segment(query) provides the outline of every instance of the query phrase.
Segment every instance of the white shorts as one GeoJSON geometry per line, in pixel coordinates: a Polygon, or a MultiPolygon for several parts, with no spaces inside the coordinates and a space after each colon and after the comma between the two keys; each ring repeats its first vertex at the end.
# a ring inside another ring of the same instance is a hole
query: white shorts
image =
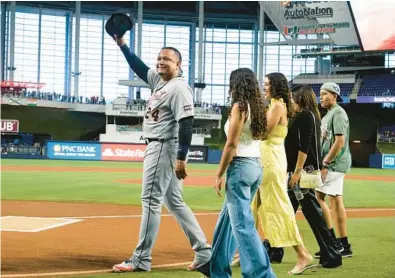
{"type": "Polygon", "coordinates": [[[331,196],[341,196],[343,195],[343,191],[344,179],[345,173],[328,171],[328,173],[324,182],[322,186],[318,188],[315,190],[331,196]]]}

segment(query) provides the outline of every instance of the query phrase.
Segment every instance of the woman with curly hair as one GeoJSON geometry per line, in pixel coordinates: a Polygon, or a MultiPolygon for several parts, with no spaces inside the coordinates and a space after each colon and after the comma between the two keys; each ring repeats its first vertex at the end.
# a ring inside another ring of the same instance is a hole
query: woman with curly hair
{"type": "Polygon", "coordinates": [[[288,130],[288,117],[291,117],[292,109],[290,91],[286,77],[280,73],[271,73],[266,76],[264,83],[264,90],[265,96],[270,102],[267,114],[267,128],[265,140],[261,142],[260,147],[262,163],[264,170],[264,176],[258,192],[253,202],[253,209],[255,218],[260,218],[262,227],[266,238],[270,243],[271,247],[284,247],[293,246],[297,254],[298,259],[294,268],[287,273],[295,275],[301,274],[308,269],[315,266],[310,264],[314,260],[304,246],[301,237],[299,233],[293,208],[287,192],[287,185],[288,181],[287,170],[287,159],[284,145],[284,141],[288,130]]]}
{"type": "Polygon", "coordinates": [[[267,278],[276,277],[271,267],[268,255],[261,242],[260,237],[256,229],[250,205],[262,178],[262,170],[260,161],[259,142],[263,137],[266,131],[266,121],[263,102],[261,96],[257,79],[254,73],[249,68],[241,68],[231,72],[229,93],[231,106],[229,116],[224,128],[227,136],[227,140],[216,176],[215,191],[220,196],[222,187],[225,186],[225,198],[222,210],[218,219],[214,233],[211,262],[210,267],[211,277],[232,277],[232,272],[230,266],[230,261],[238,245],[242,267],[242,273],[243,277],[267,278]],[[223,181],[223,176],[226,171],[226,185],[223,181]]]}

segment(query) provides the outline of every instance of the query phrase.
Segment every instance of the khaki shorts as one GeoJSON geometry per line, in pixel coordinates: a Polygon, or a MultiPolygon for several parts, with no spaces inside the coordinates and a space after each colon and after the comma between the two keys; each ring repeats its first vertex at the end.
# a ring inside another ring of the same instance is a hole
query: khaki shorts
{"type": "Polygon", "coordinates": [[[344,179],[345,173],[336,172],[328,171],[328,173],[324,182],[322,186],[318,188],[315,190],[331,196],[341,196],[343,195],[343,191],[344,179]]]}

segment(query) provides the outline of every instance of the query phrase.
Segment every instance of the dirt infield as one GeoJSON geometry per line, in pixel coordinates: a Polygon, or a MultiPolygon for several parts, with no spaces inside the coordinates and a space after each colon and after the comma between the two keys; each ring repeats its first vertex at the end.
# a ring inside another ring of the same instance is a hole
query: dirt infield
{"type": "MultiPolygon", "coordinates": [[[[39,273],[81,271],[99,271],[107,269],[113,264],[121,261],[129,257],[137,242],[140,220],[141,208],[127,205],[91,204],[78,203],[13,201],[2,201],[2,216],[20,216],[70,218],[81,219],[82,221],[68,225],[35,233],[7,232],[2,232],[2,275],[30,273],[39,273]],[[28,262],[28,270],[24,262],[28,262]]],[[[158,239],[154,249],[154,265],[179,264],[193,259],[193,254],[189,248],[189,244],[181,229],[173,218],[164,210],[158,239]]],[[[370,210],[348,210],[348,217],[395,217],[395,209],[389,210],[382,209],[370,210]]],[[[210,242],[218,215],[214,213],[203,213],[197,213],[197,218],[210,242]]],[[[302,215],[298,213],[297,218],[302,219],[302,215]]]]}
{"type": "MultiPolygon", "coordinates": [[[[131,253],[137,243],[140,221],[141,207],[124,205],[74,203],[35,201],[1,201],[1,216],[15,216],[36,217],[42,220],[46,218],[56,218],[72,220],[79,220],[63,226],[41,229],[37,232],[21,232],[1,231],[2,244],[1,261],[2,277],[14,277],[11,275],[21,275],[29,273],[37,277],[46,273],[55,273],[53,277],[62,276],[57,272],[64,272],[74,275],[79,275],[75,271],[103,272],[103,270],[109,270],[112,265],[130,257],[131,253]]],[[[164,209],[160,230],[153,254],[154,266],[179,266],[189,262],[193,259],[193,253],[185,236],[174,218],[164,209]]],[[[4,165],[0,169],[5,172],[10,171],[59,172],[104,172],[141,173],[141,169],[136,168],[80,167],[42,166],[16,166],[4,165]]],[[[183,183],[187,186],[212,186],[214,179],[214,170],[188,170],[189,176],[183,183]]],[[[349,209],[347,213],[348,217],[395,217],[395,209],[349,209]]],[[[209,242],[213,241],[212,236],[218,214],[210,212],[198,212],[197,218],[208,238],[209,242]]],[[[347,179],[362,180],[376,180],[394,182],[395,177],[364,176],[348,175],[347,179]]],[[[116,182],[140,184],[142,179],[115,180],[116,182]]],[[[34,221],[34,218],[20,218],[13,218],[12,225],[18,219],[25,221],[34,221]]],[[[303,219],[302,214],[298,213],[296,219],[303,219]]]]}

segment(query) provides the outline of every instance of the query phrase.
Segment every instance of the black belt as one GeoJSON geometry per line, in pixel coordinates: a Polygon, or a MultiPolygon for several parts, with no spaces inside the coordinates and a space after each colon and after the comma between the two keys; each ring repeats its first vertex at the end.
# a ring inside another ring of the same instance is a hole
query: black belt
{"type": "Polygon", "coordinates": [[[159,142],[163,143],[170,140],[174,139],[178,139],[176,138],[170,138],[166,139],[156,138],[145,138],[145,141],[146,145],[147,145],[152,142],[159,142]]]}

